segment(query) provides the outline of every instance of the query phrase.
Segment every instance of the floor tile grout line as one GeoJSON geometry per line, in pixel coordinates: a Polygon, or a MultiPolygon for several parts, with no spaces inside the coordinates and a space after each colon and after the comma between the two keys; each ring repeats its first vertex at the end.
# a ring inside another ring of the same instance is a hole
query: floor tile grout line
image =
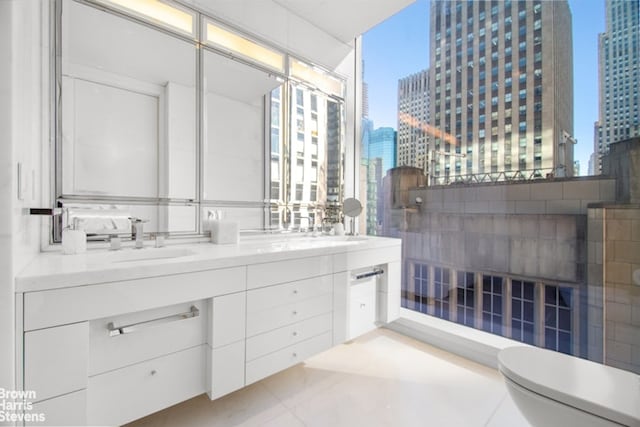
{"type": "Polygon", "coordinates": [[[498,403],[488,418],[484,425],[484,427],[488,427],[489,424],[498,411],[501,406],[505,401],[507,398],[507,393],[505,392],[502,398],[498,403]]]}

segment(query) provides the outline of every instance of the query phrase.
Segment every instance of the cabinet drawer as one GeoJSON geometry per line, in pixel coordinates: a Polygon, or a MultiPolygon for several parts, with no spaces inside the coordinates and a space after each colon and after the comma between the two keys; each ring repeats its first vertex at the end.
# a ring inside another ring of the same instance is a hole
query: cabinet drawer
{"type": "Polygon", "coordinates": [[[86,390],[79,391],[67,394],[41,402],[33,404],[33,410],[26,412],[33,414],[42,414],[45,418],[44,422],[25,423],[26,425],[43,426],[87,426],[86,413],[86,390]]]}
{"type": "Polygon", "coordinates": [[[249,361],[292,345],[306,340],[315,336],[331,330],[332,324],[331,313],[327,313],[291,325],[258,335],[248,339],[246,345],[246,359],[249,361]]]}
{"type": "Polygon", "coordinates": [[[86,388],[87,384],[87,362],[89,351],[89,328],[87,322],[28,332],[24,334],[24,390],[35,390],[37,401],[44,400],[62,394],[86,388]]]}
{"type": "Polygon", "coordinates": [[[279,306],[288,304],[332,292],[332,285],[333,279],[332,275],[327,275],[279,285],[252,290],[247,293],[247,310],[250,312],[255,312],[273,308],[279,306]]]}
{"type": "Polygon", "coordinates": [[[90,344],[89,375],[95,375],[104,372],[206,343],[207,325],[206,327],[208,306],[203,300],[193,302],[173,305],[165,307],[90,321],[90,344]],[[122,329],[122,333],[111,336],[110,329],[125,327],[130,326],[122,329]]]}
{"type": "Polygon", "coordinates": [[[247,337],[249,337],[272,330],[304,320],[325,313],[331,312],[332,308],[332,294],[328,293],[320,296],[293,303],[280,306],[270,309],[257,312],[248,313],[247,318],[247,337]]]}
{"type": "Polygon", "coordinates": [[[308,278],[325,275],[333,273],[332,257],[329,255],[304,258],[261,264],[249,265],[247,271],[247,289],[252,289],[281,283],[285,283],[308,278]]]}
{"type": "Polygon", "coordinates": [[[246,381],[247,385],[301,362],[308,358],[325,350],[331,348],[332,336],[331,332],[327,332],[310,339],[251,361],[246,364],[246,381]]]}
{"type": "Polygon", "coordinates": [[[377,308],[376,310],[377,283],[375,277],[370,279],[358,282],[350,286],[349,319],[349,334],[348,339],[353,339],[367,332],[376,328],[377,308]]]}
{"type": "Polygon", "coordinates": [[[89,425],[121,425],[185,400],[205,392],[205,345],[192,348],[89,378],[87,397],[87,420],[89,425]]]}

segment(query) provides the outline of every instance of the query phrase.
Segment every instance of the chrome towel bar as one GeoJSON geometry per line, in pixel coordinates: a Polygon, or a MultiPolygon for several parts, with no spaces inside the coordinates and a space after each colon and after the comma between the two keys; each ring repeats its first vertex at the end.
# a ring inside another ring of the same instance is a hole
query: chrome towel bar
{"type": "Polygon", "coordinates": [[[384,270],[379,268],[378,268],[373,269],[373,270],[355,275],[352,280],[359,280],[370,277],[384,274],[384,270]]]}
{"type": "Polygon", "coordinates": [[[109,335],[111,337],[129,333],[148,327],[180,320],[198,317],[200,313],[199,309],[195,306],[191,306],[190,311],[166,316],[158,318],[122,326],[115,326],[113,322],[108,323],[107,327],[109,335]]]}

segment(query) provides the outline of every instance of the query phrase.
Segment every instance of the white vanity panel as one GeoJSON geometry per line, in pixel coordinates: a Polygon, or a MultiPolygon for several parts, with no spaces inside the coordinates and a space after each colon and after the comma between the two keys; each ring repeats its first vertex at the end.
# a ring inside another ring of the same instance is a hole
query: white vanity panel
{"type": "Polygon", "coordinates": [[[71,323],[80,320],[93,319],[122,314],[221,295],[235,292],[245,288],[245,266],[225,269],[202,271],[177,275],[170,275],[95,285],[38,292],[25,293],[25,331],[60,324],[71,323]]]}
{"type": "Polygon", "coordinates": [[[379,304],[378,305],[380,310],[379,315],[380,320],[385,323],[389,323],[399,319],[400,315],[401,301],[401,261],[396,261],[387,263],[387,271],[384,277],[385,283],[379,290],[378,296],[379,300],[379,304]]]}
{"type": "Polygon", "coordinates": [[[248,266],[247,277],[247,288],[249,289],[281,283],[290,282],[311,277],[320,276],[333,273],[333,266],[332,259],[330,255],[321,256],[288,260],[263,264],[256,264],[248,266]]]}
{"type": "Polygon", "coordinates": [[[210,378],[210,386],[207,387],[207,393],[212,400],[230,393],[245,386],[245,341],[243,340],[225,346],[214,349],[208,348],[209,355],[207,377],[210,378]]]}
{"type": "Polygon", "coordinates": [[[44,400],[62,394],[80,390],[87,387],[89,344],[89,326],[87,322],[73,324],[24,333],[24,389],[36,391],[36,401],[44,400]]]}
{"type": "Polygon", "coordinates": [[[334,255],[333,261],[335,262],[334,271],[342,271],[359,269],[381,264],[385,264],[391,261],[400,261],[401,257],[401,246],[394,247],[390,247],[371,249],[367,249],[359,251],[348,252],[343,255],[334,255]]]}
{"type": "Polygon", "coordinates": [[[211,319],[209,323],[209,331],[208,344],[214,349],[220,347],[245,339],[246,315],[246,292],[242,292],[213,298],[209,303],[209,315],[211,319]]]}
{"type": "Polygon", "coordinates": [[[333,275],[333,344],[337,345],[347,341],[347,329],[349,322],[348,316],[349,312],[348,308],[349,298],[349,274],[346,272],[341,272],[333,275]]]}

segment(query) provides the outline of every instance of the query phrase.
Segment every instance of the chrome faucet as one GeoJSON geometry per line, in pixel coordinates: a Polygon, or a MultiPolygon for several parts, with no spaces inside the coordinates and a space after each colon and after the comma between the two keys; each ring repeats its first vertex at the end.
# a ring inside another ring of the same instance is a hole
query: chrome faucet
{"type": "Polygon", "coordinates": [[[148,222],[148,220],[144,220],[139,218],[133,217],[129,217],[131,222],[132,232],[132,240],[135,240],[135,248],[140,249],[144,247],[144,223],[148,222]]]}

